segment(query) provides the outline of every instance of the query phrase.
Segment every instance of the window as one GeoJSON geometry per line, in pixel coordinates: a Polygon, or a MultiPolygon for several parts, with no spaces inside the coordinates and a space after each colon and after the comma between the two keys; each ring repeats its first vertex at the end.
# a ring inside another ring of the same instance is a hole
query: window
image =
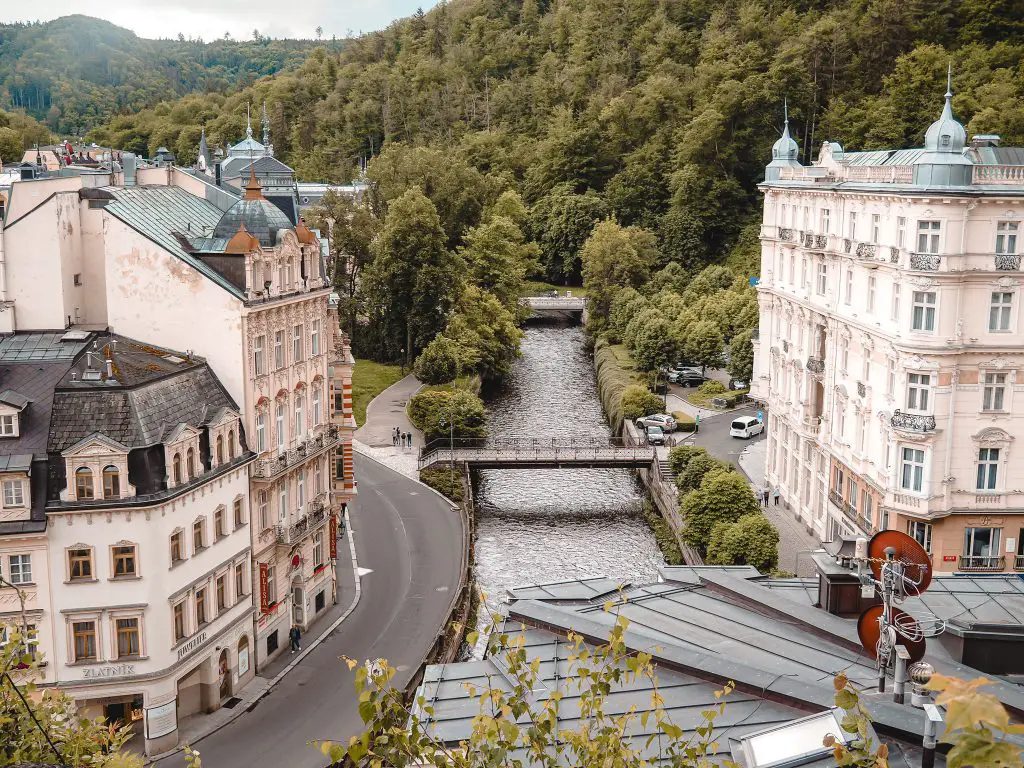
{"type": "Polygon", "coordinates": [[[837,413],[837,425],[836,432],[840,440],[845,439],[846,415],[846,403],[840,400],[836,403],[837,413]]]}
{"type": "Polygon", "coordinates": [[[15,428],[16,424],[14,415],[4,415],[0,417],[0,435],[5,436],[14,436],[16,432],[15,428]]]}
{"type": "MultiPolygon", "coordinates": [[[[999,556],[1000,548],[1001,528],[983,527],[969,527],[964,529],[965,535],[964,556],[975,558],[993,558],[999,556]]],[[[985,565],[989,564],[983,561],[976,563],[971,563],[977,565],[985,565]]]]}
{"type": "Polygon", "coordinates": [[[69,571],[69,579],[72,581],[89,581],[93,579],[92,558],[92,549],[73,549],[68,551],[69,571]]]}
{"type": "Polygon", "coordinates": [[[820,212],[820,225],[821,233],[828,234],[830,230],[830,209],[826,209],[822,208],[820,212]]]}
{"type": "Polygon", "coordinates": [[[19,507],[24,506],[23,481],[19,480],[5,480],[3,483],[3,502],[5,507],[19,507]]]}
{"type": "Polygon", "coordinates": [[[139,620],[136,616],[131,618],[116,618],[117,652],[117,658],[136,657],[141,655],[139,620]]]}
{"type": "Polygon", "coordinates": [[[182,482],[181,457],[179,453],[175,453],[172,460],[173,474],[173,480],[175,485],[180,485],[182,482]]]}
{"type": "Polygon", "coordinates": [[[843,338],[841,344],[840,363],[841,361],[841,370],[844,374],[848,370],[850,346],[850,342],[848,338],[843,338]]]}
{"type": "Polygon", "coordinates": [[[844,303],[850,305],[852,301],[853,285],[854,276],[852,269],[847,269],[846,274],[844,303]]]}
{"type": "Polygon", "coordinates": [[[276,406],[275,415],[275,423],[276,441],[279,451],[283,451],[285,443],[285,415],[283,402],[278,402],[276,406]]]}
{"type": "Polygon", "coordinates": [[[321,390],[319,385],[314,385],[311,395],[311,399],[312,421],[314,426],[319,426],[321,423],[321,390]]]}
{"type": "Polygon", "coordinates": [[[175,641],[180,641],[186,637],[185,612],[185,601],[183,600],[174,605],[172,610],[173,616],[173,628],[175,641]]]}
{"type": "Polygon", "coordinates": [[[987,373],[984,377],[983,400],[983,411],[1004,411],[1004,403],[1007,375],[1000,373],[987,373]]]}
{"type": "Polygon", "coordinates": [[[186,457],[186,466],[188,478],[189,481],[194,480],[196,475],[195,466],[195,457],[193,448],[187,448],[186,457]]]}
{"type": "Polygon", "coordinates": [[[253,361],[254,363],[254,374],[258,376],[266,374],[265,345],[265,336],[262,335],[255,338],[254,343],[253,361]]]}
{"type": "Polygon", "coordinates": [[[296,285],[295,276],[295,266],[293,261],[289,260],[287,267],[287,277],[289,287],[296,285]]]}
{"type": "Polygon", "coordinates": [[[997,224],[996,247],[996,254],[1017,254],[1017,244],[1018,222],[1000,222],[997,224]]]}
{"type": "Polygon", "coordinates": [[[910,373],[908,377],[907,402],[907,410],[916,412],[925,413],[929,412],[929,396],[930,394],[931,376],[927,374],[922,374],[910,373]]]}
{"type": "Polygon", "coordinates": [[[873,275],[869,277],[868,283],[867,306],[867,312],[872,313],[874,312],[876,291],[876,277],[873,275]]]}
{"type": "Polygon", "coordinates": [[[940,221],[918,221],[918,245],[917,250],[920,253],[933,254],[939,254],[939,244],[941,225],[940,221]]]}
{"type": "Polygon", "coordinates": [[[898,248],[903,248],[905,244],[906,232],[906,217],[897,217],[897,236],[896,243],[898,248]]]}
{"type": "Polygon", "coordinates": [[[807,270],[807,258],[803,257],[801,261],[801,279],[800,284],[802,288],[806,288],[808,283],[807,270]]]}
{"type": "Polygon", "coordinates": [[[923,485],[924,457],[924,450],[910,447],[903,447],[902,454],[901,489],[917,492],[922,491],[923,485]]]}
{"type": "Polygon", "coordinates": [[[887,393],[890,397],[894,395],[896,378],[896,363],[894,359],[888,357],[887,362],[887,393]]]}
{"type": "Polygon", "coordinates": [[[215,535],[218,539],[227,535],[224,518],[224,509],[221,508],[216,509],[214,515],[215,531],[215,535]]]}
{"type": "Polygon", "coordinates": [[[297,507],[300,514],[303,513],[305,501],[305,469],[298,471],[297,480],[297,507]]]}
{"type": "Polygon", "coordinates": [[[848,239],[852,240],[856,240],[856,213],[850,211],[848,221],[848,239]]]}
{"type": "Polygon", "coordinates": [[[173,565],[184,560],[184,554],[183,531],[177,531],[171,535],[170,541],[171,561],[173,565]]]}
{"type": "Polygon", "coordinates": [[[873,518],[873,498],[869,491],[866,488],[861,490],[861,505],[860,509],[862,517],[870,522],[873,518]]]}
{"type": "Polygon", "coordinates": [[[311,355],[316,356],[320,354],[320,320],[318,319],[311,322],[311,355]]]}
{"type": "Polygon", "coordinates": [[[267,601],[269,605],[274,605],[277,601],[276,565],[272,564],[269,564],[267,570],[267,601]]]}
{"type": "Polygon", "coordinates": [[[292,346],[292,362],[297,362],[303,360],[303,325],[295,325],[293,329],[292,346]]]}
{"type": "Polygon", "coordinates": [[[31,555],[27,554],[20,554],[18,555],[10,555],[8,559],[9,569],[9,581],[13,584],[32,584],[31,555]]]}
{"type": "Polygon", "coordinates": [[[323,535],[322,531],[318,531],[314,536],[313,549],[314,568],[320,568],[324,563],[324,558],[323,535]]]}
{"type": "Polygon", "coordinates": [[[197,553],[203,549],[205,540],[204,531],[205,526],[202,520],[194,521],[193,528],[193,553],[197,553]]]}
{"type": "Polygon", "coordinates": [[[280,265],[278,269],[278,289],[280,293],[285,292],[286,288],[286,273],[284,265],[280,265]]]}
{"type": "Polygon", "coordinates": [[[1013,301],[1013,292],[991,292],[991,298],[989,320],[989,331],[994,332],[1002,332],[1010,330],[1011,313],[1013,301]]]}
{"type": "Polygon", "coordinates": [[[207,597],[205,588],[196,589],[195,596],[196,621],[197,627],[201,627],[207,623],[207,597]]]}
{"type": "Polygon", "coordinates": [[[288,512],[287,504],[288,498],[287,485],[285,481],[283,481],[279,489],[279,520],[284,521],[287,517],[287,510],[288,512]]]}
{"type": "Polygon", "coordinates": [[[233,503],[233,515],[234,527],[237,528],[243,526],[245,522],[244,517],[244,508],[242,499],[236,499],[233,503]]]}
{"type": "Polygon", "coordinates": [[[907,533],[919,543],[924,548],[927,553],[931,553],[932,549],[932,524],[921,521],[911,520],[908,523],[908,528],[907,533]]]}
{"type": "Polygon", "coordinates": [[[134,545],[118,545],[112,547],[113,569],[113,574],[114,578],[122,578],[135,577],[138,575],[136,562],[136,549],[134,545]]]}
{"type": "Polygon", "coordinates": [[[871,243],[878,243],[880,238],[880,214],[872,214],[871,221],[871,243]]]}
{"type": "Polygon", "coordinates": [[[96,623],[93,619],[89,621],[79,621],[72,624],[74,656],[75,662],[97,660],[98,656],[96,623]]]}
{"type": "Polygon", "coordinates": [[[222,613],[227,607],[227,596],[226,574],[223,574],[216,577],[216,604],[218,613],[222,613]]]}
{"type": "Polygon", "coordinates": [[[981,448],[979,451],[977,467],[977,481],[976,486],[977,490],[982,491],[995,490],[997,482],[999,455],[1000,452],[998,448],[981,448]]]}
{"type": "Polygon", "coordinates": [[[215,453],[217,466],[224,462],[223,437],[222,435],[217,435],[215,443],[215,453]]]}
{"type": "Polygon", "coordinates": [[[303,397],[301,393],[296,393],[294,400],[294,420],[293,424],[294,436],[295,440],[301,440],[304,432],[303,397]]]}
{"type": "Polygon", "coordinates": [[[235,457],[236,444],[235,441],[235,434],[233,430],[229,430],[227,439],[228,447],[228,460],[233,461],[235,457]]]}
{"type": "Polygon", "coordinates": [[[900,295],[901,289],[899,283],[892,283],[892,296],[891,319],[898,322],[900,311],[900,295]]]}
{"type": "Polygon", "coordinates": [[[77,470],[75,474],[76,482],[76,498],[80,500],[90,500],[94,498],[94,492],[92,472],[89,468],[83,467],[77,470]]]}
{"type": "Polygon", "coordinates": [[[269,503],[267,491],[261,490],[258,494],[259,519],[262,529],[267,529],[270,525],[269,514],[269,503]]]}
{"type": "Polygon", "coordinates": [[[789,263],[789,282],[791,286],[795,285],[795,256],[792,254],[790,254],[789,263]]]}
{"type": "Polygon", "coordinates": [[[274,359],[275,369],[279,370],[285,366],[283,346],[284,332],[280,330],[275,332],[274,341],[274,359]]]}
{"type": "Polygon", "coordinates": [[[116,466],[108,465],[103,470],[103,481],[104,499],[115,499],[120,498],[120,493],[119,470],[116,466]]]}
{"type": "Polygon", "coordinates": [[[256,416],[256,444],[257,452],[261,453],[265,451],[267,446],[266,437],[266,414],[264,410],[260,410],[256,416]]]}
{"type": "Polygon", "coordinates": [[[321,462],[317,461],[314,466],[314,491],[315,495],[319,495],[323,491],[322,482],[322,475],[321,462]]]}
{"type": "Polygon", "coordinates": [[[935,312],[936,296],[935,292],[913,291],[912,330],[916,331],[933,332],[935,328],[935,312]]]}
{"type": "Polygon", "coordinates": [[[245,572],[244,564],[239,563],[234,566],[234,577],[235,593],[237,598],[242,598],[245,594],[245,572]]]}

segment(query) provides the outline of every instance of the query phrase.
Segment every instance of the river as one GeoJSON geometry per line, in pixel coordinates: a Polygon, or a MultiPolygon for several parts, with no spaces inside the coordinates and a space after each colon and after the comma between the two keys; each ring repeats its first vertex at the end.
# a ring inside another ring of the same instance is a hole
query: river
{"type": "MultiPolygon", "coordinates": [[[[512,586],[603,576],[636,583],[654,580],[663,558],[641,512],[642,488],[630,471],[623,469],[568,469],[564,470],[483,470],[476,473],[477,533],[475,576],[492,609],[512,586]]],[[[605,439],[610,435],[598,398],[592,360],[584,347],[584,334],[579,326],[533,325],[526,327],[520,356],[506,385],[486,399],[491,437],[589,437],[605,439]]]]}

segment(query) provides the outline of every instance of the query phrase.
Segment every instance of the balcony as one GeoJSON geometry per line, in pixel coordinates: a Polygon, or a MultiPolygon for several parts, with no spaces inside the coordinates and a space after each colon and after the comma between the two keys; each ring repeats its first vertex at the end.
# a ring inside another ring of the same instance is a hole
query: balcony
{"type": "Polygon", "coordinates": [[[843,252],[849,254],[852,250],[852,241],[848,238],[843,240],[843,252]]]}
{"type": "Polygon", "coordinates": [[[995,254],[994,259],[995,270],[1000,271],[1018,271],[1020,268],[1021,258],[1021,254],[995,254]]]}
{"type": "Polygon", "coordinates": [[[795,240],[795,233],[793,229],[789,228],[780,228],[778,231],[778,239],[791,242],[795,240]]]}
{"type": "Polygon", "coordinates": [[[316,434],[294,448],[275,456],[258,460],[254,463],[253,478],[261,480],[271,480],[303,463],[308,459],[338,444],[339,429],[336,425],[320,426],[316,434]]]}
{"type": "Polygon", "coordinates": [[[326,491],[309,503],[309,511],[290,526],[281,524],[275,526],[275,539],[278,544],[289,545],[294,545],[312,533],[327,517],[326,491]]]}
{"type": "Polygon", "coordinates": [[[844,500],[840,494],[835,489],[830,489],[828,494],[829,500],[832,504],[842,511],[847,518],[859,526],[863,526],[863,519],[859,514],[856,508],[844,500]]]}
{"type": "Polygon", "coordinates": [[[863,260],[868,260],[875,259],[877,254],[877,245],[870,243],[858,243],[856,250],[856,258],[863,260]]]}
{"type": "Polygon", "coordinates": [[[932,415],[910,414],[896,410],[891,417],[891,426],[895,429],[912,432],[925,433],[934,432],[936,428],[936,418],[932,415]]]}
{"type": "Polygon", "coordinates": [[[1010,185],[1015,186],[1024,184],[1024,165],[977,165],[972,168],[972,183],[979,185],[1010,185]]]}
{"type": "Polygon", "coordinates": [[[782,342],[783,352],[788,353],[790,348],[790,344],[788,340],[783,340],[782,342]]]}
{"type": "Polygon", "coordinates": [[[1005,556],[979,556],[959,555],[958,569],[962,571],[1002,571],[1005,565],[1005,556]]]}
{"type": "Polygon", "coordinates": [[[822,375],[824,372],[824,361],[822,357],[811,356],[807,358],[806,369],[811,373],[817,375],[822,375]]]}
{"type": "Polygon", "coordinates": [[[867,390],[866,385],[863,381],[858,381],[856,384],[856,389],[858,396],[862,398],[866,397],[867,390]]]}
{"type": "Polygon", "coordinates": [[[1020,571],[1024,571],[1024,555],[1018,554],[1015,558],[1014,566],[1014,570],[1020,571]]]}
{"type": "Polygon", "coordinates": [[[889,247],[889,262],[893,264],[899,264],[900,260],[900,249],[896,247],[889,247]]]}
{"type": "Polygon", "coordinates": [[[918,271],[938,271],[940,262],[940,256],[936,254],[922,253],[916,253],[912,252],[910,255],[910,269],[918,271]]]}
{"type": "Polygon", "coordinates": [[[821,421],[820,416],[804,416],[801,420],[801,424],[805,432],[806,432],[812,435],[817,435],[820,429],[821,421]]]}

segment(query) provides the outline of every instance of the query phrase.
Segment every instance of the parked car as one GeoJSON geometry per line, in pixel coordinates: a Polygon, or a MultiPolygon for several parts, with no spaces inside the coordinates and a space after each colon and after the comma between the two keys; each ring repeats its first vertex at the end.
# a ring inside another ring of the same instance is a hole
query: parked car
{"type": "Polygon", "coordinates": [[[763,432],[764,428],[763,422],[752,416],[746,416],[735,419],[731,424],[730,431],[730,436],[747,439],[763,432]]]}
{"type": "Polygon", "coordinates": [[[646,430],[646,435],[648,443],[652,445],[664,445],[666,442],[666,436],[664,431],[658,426],[650,425],[646,430]]]}
{"type": "Polygon", "coordinates": [[[690,369],[680,371],[673,371],[670,375],[670,381],[681,386],[698,386],[708,379],[698,371],[690,369]]]}
{"type": "Polygon", "coordinates": [[[659,427],[665,432],[673,432],[677,428],[677,424],[674,418],[667,414],[656,414],[642,417],[636,420],[637,426],[641,428],[646,429],[651,426],[655,426],[659,427]]]}
{"type": "Polygon", "coordinates": [[[550,298],[558,298],[559,294],[558,290],[554,289],[550,289],[552,290],[547,291],[546,295],[550,298]]]}
{"type": "Polygon", "coordinates": [[[729,390],[741,390],[749,388],[749,384],[747,381],[740,379],[730,379],[728,386],[729,390]]]}

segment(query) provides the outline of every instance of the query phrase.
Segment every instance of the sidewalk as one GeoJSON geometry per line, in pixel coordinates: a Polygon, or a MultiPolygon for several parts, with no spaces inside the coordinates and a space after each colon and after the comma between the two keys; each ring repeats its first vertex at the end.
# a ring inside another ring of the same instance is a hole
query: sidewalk
{"type": "MultiPolygon", "coordinates": [[[[303,636],[301,642],[302,650],[294,655],[286,651],[257,670],[256,676],[228,702],[238,699],[232,707],[224,706],[212,713],[185,718],[178,723],[179,747],[160,754],[145,758],[146,763],[152,763],[179,752],[186,745],[192,745],[222,728],[252,708],[276,686],[280,680],[298,664],[332,632],[336,629],[355,608],[361,596],[361,587],[354,540],[354,533],[350,516],[346,514],[346,533],[338,539],[338,602],[324,611],[320,617],[303,636]]],[[[138,746],[143,746],[140,738],[138,746]]]]}
{"type": "Polygon", "coordinates": [[[383,448],[393,448],[392,431],[397,425],[401,431],[413,433],[413,450],[423,447],[423,437],[421,432],[412,425],[408,418],[406,410],[407,402],[424,386],[411,373],[378,394],[367,406],[365,424],[354,432],[354,439],[367,446],[383,448]]]}

